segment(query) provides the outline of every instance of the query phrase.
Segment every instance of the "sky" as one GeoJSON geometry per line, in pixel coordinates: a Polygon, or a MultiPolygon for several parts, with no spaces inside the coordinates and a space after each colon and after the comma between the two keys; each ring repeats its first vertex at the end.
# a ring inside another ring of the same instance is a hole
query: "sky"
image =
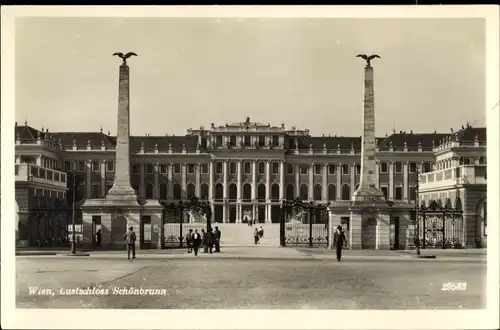
{"type": "Polygon", "coordinates": [[[184,135],[187,129],[244,121],[248,115],[252,121],[274,125],[309,129],[312,135],[360,136],[362,127],[364,61],[355,56],[360,53],[377,54],[382,58],[371,61],[374,68],[376,134],[382,136],[393,131],[433,132],[449,132],[451,128],[457,129],[468,122],[477,126],[485,126],[485,81],[486,77],[485,46],[485,21],[481,19],[453,18],[430,19],[292,18],[20,18],[16,20],[15,55],[16,121],[39,129],[43,127],[52,132],[103,131],[116,134],[118,98],[118,70],[121,60],[111,55],[115,52],[135,52],[139,55],[130,59],[131,135],[184,135]]]}

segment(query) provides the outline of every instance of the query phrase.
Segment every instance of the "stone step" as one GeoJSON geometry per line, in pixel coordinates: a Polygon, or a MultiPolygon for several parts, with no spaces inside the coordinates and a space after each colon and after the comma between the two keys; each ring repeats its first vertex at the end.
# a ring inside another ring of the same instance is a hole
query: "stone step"
{"type": "Polygon", "coordinates": [[[222,236],[221,241],[221,246],[250,246],[254,245],[254,235],[253,235],[255,228],[259,228],[262,227],[264,231],[264,237],[260,241],[260,246],[265,246],[274,247],[279,246],[279,224],[257,224],[256,226],[250,227],[246,224],[221,223],[217,223],[212,226],[218,226],[222,236]]]}

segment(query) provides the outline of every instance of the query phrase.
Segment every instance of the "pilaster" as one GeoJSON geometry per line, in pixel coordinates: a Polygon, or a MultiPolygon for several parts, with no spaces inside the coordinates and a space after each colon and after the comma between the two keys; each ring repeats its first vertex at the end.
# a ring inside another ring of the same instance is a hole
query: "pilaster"
{"type": "Polygon", "coordinates": [[[392,161],[388,162],[389,174],[389,194],[388,199],[392,201],[393,199],[394,201],[394,163],[395,162],[392,161]]]}
{"type": "Polygon", "coordinates": [[[342,183],[341,178],[342,172],[341,174],[342,168],[342,163],[340,163],[336,165],[336,199],[338,200],[342,200],[342,183]]]}
{"type": "Polygon", "coordinates": [[[153,195],[154,199],[158,199],[160,198],[159,183],[159,168],[160,166],[158,162],[157,161],[154,165],[154,193],[153,195]]]}
{"type": "Polygon", "coordinates": [[[328,165],[326,162],[324,165],[323,163],[322,180],[322,198],[323,202],[327,202],[328,200],[328,165]]]}
{"type": "Polygon", "coordinates": [[[309,165],[308,176],[308,199],[310,200],[314,200],[314,169],[315,165],[316,164],[312,163],[309,165]]]}
{"type": "Polygon", "coordinates": [[[407,161],[406,160],[403,164],[403,200],[404,202],[408,202],[408,168],[409,162],[407,161]]]}

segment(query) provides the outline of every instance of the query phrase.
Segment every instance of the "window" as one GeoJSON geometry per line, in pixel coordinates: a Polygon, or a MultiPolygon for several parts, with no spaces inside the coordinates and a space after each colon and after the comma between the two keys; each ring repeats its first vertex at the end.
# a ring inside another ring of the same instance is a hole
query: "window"
{"type": "Polygon", "coordinates": [[[356,166],[356,174],[359,175],[361,174],[361,166],[362,165],[358,164],[356,166]]]}
{"type": "Polygon", "coordinates": [[[249,147],[247,146],[251,146],[251,137],[249,136],[243,136],[244,144],[244,146],[249,147]]]}
{"type": "Polygon", "coordinates": [[[64,162],[64,167],[66,171],[72,170],[71,169],[71,162],[67,160],[65,161],[64,162]]]}
{"type": "Polygon", "coordinates": [[[388,200],[388,187],[386,186],[381,186],[381,189],[384,194],[386,200],[387,198],[388,200]]]}
{"type": "Polygon", "coordinates": [[[232,146],[236,146],[236,136],[230,136],[230,145],[232,146]]]}
{"type": "Polygon", "coordinates": [[[145,195],[146,199],[153,199],[154,197],[154,185],[152,183],[148,183],[146,184],[146,188],[145,195]]]}
{"type": "Polygon", "coordinates": [[[176,200],[178,200],[182,199],[182,189],[180,184],[176,183],[177,184],[174,184],[173,194],[173,198],[176,200]]]}
{"type": "Polygon", "coordinates": [[[100,196],[100,186],[99,182],[94,182],[92,183],[91,192],[91,198],[99,198],[100,196]]]}
{"type": "Polygon", "coordinates": [[[410,162],[409,165],[409,170],[411,173],[415,173],[417,168],[417,164],[414,162],[410,162]]]}
{"type": "Polygon", "coordinates": [[[403,196],[403,188],[401,186],[397,186],[396,188],[395,186],[395,199],[398,200],[402,200],[403,196]]]}
{"type": "Polygon", "coordinates": [[[230,170],[230,172],[229,170],[230,174],[236,174],[237,172],[237,166],[236,162],[230,162],[229,166],[230,170]]]}
{"type": "Polygon", "coordinates": [[[176,174],[180,174],[181,172],[181,164],[177,164],[179,163],[175,164],[174,165],[174,173],[176,174]]]}
{"type": "Polygon", "coordinates": [[[273,136],[272,139],[272,145],[275,146],[279,146],[279,136],[273,136]]]}
{"type": "Polygon", "coordinates": [[[190,198],[194,196],[196,196],[196,187],[193,183],[189,183],[187,186],[187,197],[190,198]]]}
{"type": "Polygon", "coordinates": [[[205,163],[203,164],[201,164],[201,173],[204,174],[208,174],[209,170],[209,165],[205,163]]]}
{"type": "Polygon", "coordinates": [[[203,183],[202,185],[201,183],[200,199],[205,200],[207,200],[209,196],[209,185],[205,183],[203,183]]]}
{"type": "Polygon", "coordinates": [[[216,146],[220,146],[218,147],[222,146],[223,142],[222,136],[216,136],[216,146]]]}
{"type": "Polygon", "coordinates": [[[294,174],[294,165],[292,164],[287,164],[287,174],[294,174]]]}
{"type": "Polygon", "coordinates": [[[344,184],[343,186],[342,184],[342,200],[351,200],[351,190],[349,185],[348,184],[344,184]]]}
{"type": "Polygon", "coordinates": [[[107,172],[113,172],[114,170],[114,161],[112,160],[108,160],[106,163],[106,168],[107,172]]]}
{"type": "Polygon", "coordinates": [[[78,170],[81,171],[85,171],[86,169],[86,162],[81,160],[78,163],[78,170]]]}
{"type": "Polygon", "coordinates": [[[265,145],[265,136],[259,136],[258,139],[258,144],[260,147],[264,147],[265,145]]]}
{"type": "Polygon", "coordinates": [[[165,200],[163,199],[167,199],[167,184],[163,183],[161,183],[160,186],[160,199],[165,200]]]}
{"type": "Polygon", "coordinates": [[[332,164],[328,165],[328,174],[330,175],[334,175],[336,172],[336,165],[332,164]]]}
{"type": "Polygon", "coordinates": [[[259,174],[265,174],[265,163],[263,162],[259,162],[258,166],[259,170],[259,174]]]}
{"type": "Polygon", "coordinates": [[[195,172],[195,165],[193,164],[188,164],[188,174],[194,174],[195,172]]]}
{"type": "Polygon", "coordinates": [[[319,184],[315,184],[313,188],[313,200],[314,200],[318,201],[322,199],[322,186],[319,184]]]}
{"type": "Polygon", "coordinates": [[[299,165],[300,167],[300,174],[303,175],[309,174],[308,173],[308,165],[304,164],[299,165]]]}
{"type": "Polygon", "coordinates": [[[100,168],[100,164],[99,161],[92,161],[92,171],[97,172],[99,172],[100,168]]]}
{"type": "Polygon", "coordinates": [[[138,174],[140,170],[140,165],[138,164],[132,164],[132,173],[134,174],[138,174]]]}
{"type": "Polygon", "coordinates": [[[397,173],[401,173],[402,171],[402,163],[400,162],[396,162],[394,163],[395,165],[395,172],[397,173]]]}
{"type": "Polygon", "coordinates": [[[380,172],[383,173],[387,173],[388,171],[388,164],[386,162],[382,162],[380,165],[380,172]]]}
{"type": "Polygon", "coordinates": [[[317,175],[321,175],[323,171],[322,170],[322,165],[316,165],[318,164],[314,165],[314,174],[317,175]]]}
{"type": "Polygon", "coordinates": [[[301,184],[300,187],[299,196],[301,200],[308,200],[308,186],[305,184],[301,184]]]}
{"type": "Polygon", "coordinates": [[[423,167],[423,172],[426,173],[431,172],[431,163],[429,162],[425,162],[423,165],[424,169],[423,167]]]}
{"type": "Polygon", "coordinates": [[[272,173],[275,174],[279,174],[279,163],[275,162],[273,162],[272,165],[272,173]]]}
{"type": "Polygon", "coordinates": [[[248,162],[244,162],[244,173],[247,174],[251,174],[251,163],[247,161],[248,162]]]}
{"type": "Polygon", "coordinates": [[[348,175],[349,173],[349,165],[345,164],[343,164],[342,167],[342,174],[344,175],[348,175]]]}
{"type": "Polygon", "coordinates": [[[165,174],[167,173],[167,165],[163,164],[161,164],[160,167],[160,173],[165,174]]]}
{"type": "Polygon", "coordinates": [[[145,167],[146,167],[145,172],[147,174],[152,174],[153,172],[153,165],[151,164],[146,164],[145,167]]]}
{"type": "Polygon", "coordinates": [[[216,166],[216,174],[222,174],[223,172],[223,166],[222,162],[217,162],[215,168],[216,166]]]}
{"type": "Polygon", "coordinates": [[[410,188],[409,186],[409,197],[411,201],[416,201],[416,188],[415,186],[411,186],[410,188]]]}
{"type": "Polygon", "coordinates": [[[328,189],[328,200],[336,200],[336,186],[332,184],[329,184],[328,189]]]}

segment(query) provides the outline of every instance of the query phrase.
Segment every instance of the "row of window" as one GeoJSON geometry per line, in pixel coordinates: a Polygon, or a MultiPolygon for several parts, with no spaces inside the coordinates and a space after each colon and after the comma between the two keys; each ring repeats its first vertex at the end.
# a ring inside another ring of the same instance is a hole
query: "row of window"
{"type": "MultiPolygon", "coordinates": [[[[252,136],[241,136],[240,140],[242,145],[247,147],[252,146],[252,136]]],[[[255,142],[258,146],[262,147],[266,147],[266,136],[257,136],[255,142]]],[[[234,135],[227,137],[226,142],[231,146],[237,146],[237,136],[234,135]]],[[[279,140],[279,136],[270,136],[270,145],[275,147],[279,146],[280,142],[279,140]]],[[[224,144],[223,140],[224,142],[223,136],[219,135],[215,138],[215,145],[221,148],[224,144]]]]}
{"type": "MultiPolygon", "coordinates": [[[[177,200],[196,195],[196,187],[194,183],[188,183],[186,191],[186,195],[183,196],[181,184],[177,183],[173,185],[173,199],[177,200]]],[[[341,190],[341,200],[351,200],[352,194],[350,184],[343,184],[341,190]]],[[[241,198],[245,200],[252,200],[252,186],[247,183],[242,186],[242,193],[241,198]]],[[[299,192],[298,196],[303,200],[309,200],[309,188],[307,184],[301,184],[299,188],[299,192]]],[[[259,200],[266,200],[266,185],[262,183],[257,186],[256,197],[259,200]]],[[[285,198],[292,199],[296,197],[297,193],[293,184],[287,184],[285,192],[285,198]]],[[[280,185],[276,183],[271,185],[270,196],[271,199],[280,199],[280,185]]],[[[145,199],[151,199],[155,198],[153,183],[147,183],[145,186],[145,199]]],[[[200,187],[200,197],[203,201],[209,198],[209,185],[203,182],[200,187]]],[[[91,198],[102,198],[99,182],[95,182],[92,186],[91,193],[91,198]]],[[[322,184],[316,184],[313,188],[313,200],[322,200],[322,184]]],[[[231,200],[236,200],[238,195],[237,190],[237,184],[229,184],[228,197],[231,200]]],[[[214,199],[224,199],[224,186],[219,183],[215,186],[215,190],[214,199]]],[[[161,183],[159,186],[159,199],[167,199],[168,195],[167,184],[161,183]]],[[[328,184],[328,200],[337,200],[336,191],[336,186],[333,184],[328,184]]],[[[403,187],[399,186],[394,186],[394,200],[403,200],[403,187]]],[[[409,190],[409,200],[416,200],[416,187],[410,185],[409,190]]],[[[386,198],[389,198],[387,186],[381,186],[381,190],[383,191],[386,198]]],[[[113,184],[108,184],[106,190],[110,190],[113,184]]],[[[133,188],[138,190],[138,186],[133,188]]],[[[81,189],[85,189],[83,185],[81,189]]]]}
{"type": "MultiPolygon", "coordinates": [[[[293,164],[287,164],[286,171],[287,174],[295,174],[295,166],[298,166],[300,175],[307,175],[309,170],[309,164],[303,164],[297,165],[293,164]]],[[[65,161],[65,170],[71,170],[86,171],[86,166],[85,161],[78,161],[78,169],[75,165],[75,162],[65,161]]],[[[252,163],[247,161],[243,163],[243,174],[251,174],[252,170],[252,163]]],[[[279,162],[271,162],[271,170],[272,174],[279,174],[280,166],[279,162]]],[[[215,162],[215,174],[223,174],[223,162],[215,162]]],[[[229,162],[229,174],[237,174],[237,162],[229,162]]],[[[266,174],[266,162],[258,162],[258,174],[266,174]]],[[[100,172],[100,161],[91,161],[91,170],[95,172],[100,172]]],[[[394,162],[394,173],[403,173],[403,166],[401,162],[394,162]]],[[[350,175],[350,164],[342,164],[341,169],[343,175],[350,175]]],[[[323,165],[314,165],[314,175],[323,175],[323,165]]],[[[201,174],[209,174],[209,165],[205,163],[200,165],[201,174]]],[[[388,173],[388,163],[383,161],[380,165],[380,173],[388,173]]],[[[409,172],[414,174],[417,170],[417,162],[409,162],[409,172]]],[[[145,174],[152,174],[154,169],[152,163],[145,164],[145,174]]],[[[182,169],[181,164],[175,163],[173,166],[173,174],[180,174],[182,169]]],[[[110,172],[114,171],[114,161],[106,161],[106,171],[110,172]]],[[[336,174],[336,165],[331,163],[328,167],[328,174],[332,175],[336,174]]],[[[187,174],[195,174],[195,164],[187,164],[187,174]]],[[[424,173],[431,172],[431,163],[425,162],[422,169],[424,173]]],[[[132,164],[132,173],[136,174],[140,173],[140,164],[132,164]]],[[[167,173],[167,164],[159,164],[159,172],[164,174],[167,173]]],[[[355,165],[357,176],[361,171],[361,165],[355,165]]]]}

